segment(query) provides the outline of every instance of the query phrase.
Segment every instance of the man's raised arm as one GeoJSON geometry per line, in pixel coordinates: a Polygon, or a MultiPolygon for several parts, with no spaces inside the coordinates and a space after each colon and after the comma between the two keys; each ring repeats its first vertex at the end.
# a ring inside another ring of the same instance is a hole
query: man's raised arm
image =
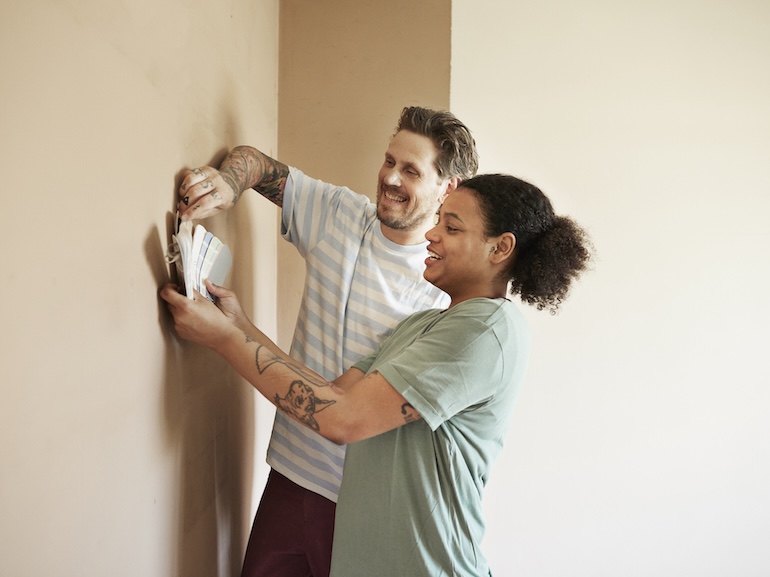
{"type": "Polygon", "coordinates": [[[278,206],[282,205],[284,188],[289,171],[288,166],[249,146],[238,146],[229,152],[218,169],[209,166],[205,166],[186,171],[179,190],[179,198],[178,211],[183,221],[194,219],[203,219],[228,209],[235,204],[245,190],[253,188],[278,206]]]}

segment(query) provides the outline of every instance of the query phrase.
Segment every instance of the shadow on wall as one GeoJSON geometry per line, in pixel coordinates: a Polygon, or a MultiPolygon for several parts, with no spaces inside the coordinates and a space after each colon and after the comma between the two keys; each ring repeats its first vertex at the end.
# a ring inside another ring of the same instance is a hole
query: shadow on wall
{"type": "MultiPolygon", "coordinates": [[[[251,521],[249,517],[254,451],[253,443],[254,419],[252,392],[219,356],[205,348],[181,341],[176,337],[172,319],[163,301],[158,297],[158,323],[165,342],[163,407],[161,413],[166,434],[165,442],[168,453],[177,463],[176,507],[169,504],[168,517],[177,521],[171,524],[175,533],[169,541],[177,543],[177,574],[186,577],[239,574],[247,532],[251,521]]],[[[158,288],[170,281],[175,283],[175,272],[166,265],[165,254],[175,227],[175,214],[167,214],[165,240],[154,226],[145,239],[145,255],[158,288]]],[[[238,239],[226,238],[219,216],[207,220],[206,226],[227,243],[236,255],[241,246],[236,241],[249,236],[248,222],[238,224],[246,229],[239,230],[238,239]]],[[[249,261],[238,257],[238,266],[250,270],[240,270],[239,297],[245,302],[252,301],[253,277],[249,261]]],[[[174,205],[181,175],[177,175],[174,190],[174,205]]],[[[216,157],[210,164],[219,166],[216,157]]],[[[225,152],[216,155],[221,160],[225,152]]]]}

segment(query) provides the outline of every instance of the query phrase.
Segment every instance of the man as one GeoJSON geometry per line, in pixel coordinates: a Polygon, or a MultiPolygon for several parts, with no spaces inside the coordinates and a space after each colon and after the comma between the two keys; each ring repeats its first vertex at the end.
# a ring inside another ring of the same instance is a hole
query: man
{"type": "MultiPolygon", "coordinates": [[[[401,319],[418,310],[447,306],[449,298],[422,278],[426,253],[425,232],[433,226],[433,218],[443,197],[477,172],[478,160],[475,143],[468,129],[450,113],[417,107],[404,108],[379,173],[376,205],[351,190],[318,181],[247,146],[233,148],[218,170],[206,166],[189,172],[181,184],[179,209],[183,220],[204,218],[233,206],[243,191],[252,188],[282,208],[282,236],[295,245],[306,262],[306,283],[290,354],[326,379],[332,380],[375,349],[401,319]]],[[[244,562],[242,577],[325,577],[329,575],[336,499],[341,481],[345,450],[277,412],[267,458],[271,471],[255,519],[244,562]]]]}

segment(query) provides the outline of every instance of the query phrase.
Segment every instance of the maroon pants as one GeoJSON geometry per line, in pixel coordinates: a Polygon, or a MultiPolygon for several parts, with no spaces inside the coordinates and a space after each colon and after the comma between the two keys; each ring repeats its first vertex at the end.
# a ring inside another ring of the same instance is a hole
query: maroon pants
{"type": "Polygon", "coordinates": [[[326,498],[303,488],[271,469],[253,525],[245,556],[241,577],[329,577],[336,504],[326,498]]]}

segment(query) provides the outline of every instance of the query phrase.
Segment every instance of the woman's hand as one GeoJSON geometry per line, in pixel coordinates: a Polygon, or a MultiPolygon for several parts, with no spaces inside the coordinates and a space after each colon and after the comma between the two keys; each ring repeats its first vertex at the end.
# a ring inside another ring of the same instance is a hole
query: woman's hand
{"type": "Polygon", "coordinates": [[[242,331],[248,334],[254,326],[245,313],[237,297],[233,291],[214,284],[207,279],[205,281],[207,291],[217,298],[217,306],[228,319],[237,327],[242,331]]]}
{"type": "Polygon", "coordinates": [[[178,287],[173,284],[166,284],[160,291],[161,298],[167,302],[169,310],[174,318],[175,328],[181,338],[212,349],[217,350],[218,345],[223,345],[233,333],[243,331],[237,323],[249,322],[242,310],[235,294],[207,281],[207,288],[211,293],[224,301],[221,305],[222,309],[208,300],[196,291],[194,299],[190,299],[178,292],[178,287]]]}

